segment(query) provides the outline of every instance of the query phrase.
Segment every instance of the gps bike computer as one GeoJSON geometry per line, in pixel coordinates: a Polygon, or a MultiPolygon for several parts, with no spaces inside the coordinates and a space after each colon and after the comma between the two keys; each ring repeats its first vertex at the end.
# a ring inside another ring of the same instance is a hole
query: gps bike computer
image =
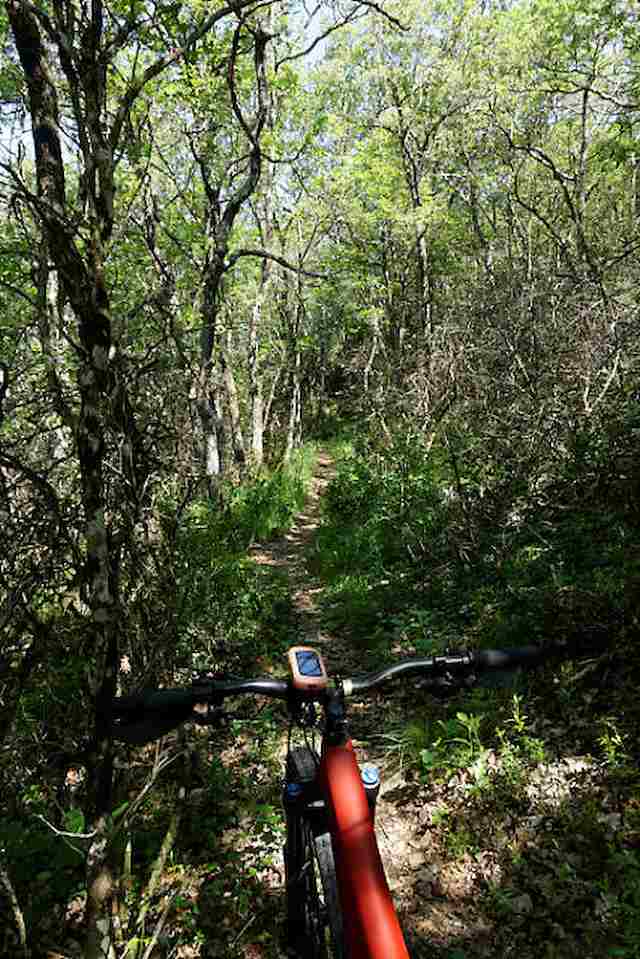
{"type": "Polygon", "coordinates": [[[328,683],[328,676],[321,656],[315,649],[305,646],[294,646],[288,652],[288,656],[293,686],[300,691],[315,691],[325,689],[328,683]]]}

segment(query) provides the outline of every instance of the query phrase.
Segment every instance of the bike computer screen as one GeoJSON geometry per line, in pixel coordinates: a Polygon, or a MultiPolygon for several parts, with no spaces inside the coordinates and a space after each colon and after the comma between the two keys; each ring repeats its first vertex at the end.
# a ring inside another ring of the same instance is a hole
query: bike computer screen
{"type": "Polygon", "coordinates": [[[289,661],[294,687],[304,690],[322,689],[327,685],[328,677],[320,654],[312,648],[299,646],[289,649],[289,661]]]}

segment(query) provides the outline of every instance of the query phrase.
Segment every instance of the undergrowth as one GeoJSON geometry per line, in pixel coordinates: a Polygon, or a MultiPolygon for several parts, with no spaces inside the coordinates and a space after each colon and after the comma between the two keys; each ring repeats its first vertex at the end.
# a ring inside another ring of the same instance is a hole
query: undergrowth
{"type": "MultiPolygon", "coordinates": [[[[231,730],[215,730],[190,751],[176,738],[134,753],[119,746],[115,792],[118,823],[125,827],[112,849],[116,874],[124,877],[119,904],[119,925],[127,958],[141,957],[150,945],[160,899],[170,905],[171,927],[159,937],[160,954],[194,954],[205,942],[228,941],[222,929],[236,921],[244,925],[262,902],[268,916],[281,914],[262,887],[263,876],[273,872],[281,840],[279,784],[272,758],[283,717],[275,719],[268,710],[257,715],[240,712],[231,730]],[[147,903],[148,884],[166,836],[175,830],[174,843],[151,902],[147,903]],[[180,786],[190,786],[189,809],[182,805],[180,786]],[[178,826],[172,818],[181,809],[178,826]]],[[[161,508],[157,529],[167,531],[166,562],[156,585],[158,593],[141,597],[154,642],[146,664],[123,655],[120,678],[122,693],[147,685],[169,686],[186,682],[199,671],[263,673],[292,641],[293,619],[289,584],[284,573],[255,564],[247,556],[248,546],[282,534],[304,502],[316,452],[308,447],[297,454],[286,468],[262,472],[249,483],[222,488],[220,501],[196,501],[181,511],[178,528],[170,526],[177,506],[168,499],[161,508]],[[153,622],[171,624],[153,637],[153,622]]],[[[50,954],[64,928],[72,955],[79,955],[85,904],[85,760],[80,732],[87,702],[78,693],[87,683],[75,636],[60,632],[60,657],[54,675],[38,664],[21,700],[12,736],[13,748],[30,757],[17,777],[4,753],[0,769],[6,806],[0,826],[0,868],[9,874],[24,916],[33,956],[50,954]]],[[[0,926],[0,954],[19,955],[14,923],[0,926]]]]}
{"type": "MultiPolygon", "coordinates": [[[[448,896],[460,911],[481,914],[492,933],[489,947],[470,933],[415,953],[434,959],[479,959],[488,955],[562,959],[640,957],[640,780],[638,776],[638,532],[636,516],[615,499],[583,500],[572,482],[543,508],[534,494],[501,505],[502,522],[477,492],[478,476],[453,475],[446,451],[406,435],[392,447],[343,444],[311,562],[327,581],[322,621],[371,664],[402,655],[436,653],[449,647],[514,645],[561,640],[589,658],[540,669],[529,679],[517,672],[442,701],[413,688],[393,721],[376,705],[376,743],[389,766],[401,768],[406,785],[396,815],[421,822],[443,882],[428,887],[437,908],[448,896]],[[447,891],[447,873],[472,875],[471,892],[447,891]]],[[[144,791],[149,771],[167,756],[191,756],[168,765],[127,823],[132,866],[122,920],[132,948],[142,955],[165,905],[172,919],[158,941],[162,954],[222,956],[231,951],[276,959],[282,902],[279,852],[282,842],[278,748],[283,716],[274,709],[239,708],[229,725],[198,736],[189,754],[180,740],[121,759],[117,790],[125,820],[130,800],[144,791]],[[136,924],[145,903],[145,889],[185,783],[191,789],[145,923],[136,924]]],[[[196,669],[263,671],[292,642],[294,626],[289,585],[274,569],[260,569],[246,558],[247,547],[285,530],[302,503],[312,460],[307,453],[286,472],[261,475],[248,487],[225,489],[221,507],[199,502],[185,510],[175,538],[174,650],[167,656],[166,671],[185,675],[196,669]]],[[[31,765],[23,770],[0,830],[0,848],[25,912],[33,942],[49,949],[62,926],[80,932],[85,892],[83,858],[52,829],[81,834],[84,821],[81,764],[69,761],[67,717],[81,706],[73,701],[79,671],[64,659],[55,682],[36,671],[19,713],[16,736],[31,747],[31,765]],[[52,743],[61,743],[62,759],[52,758],[52,743]],[[41,693],[48,682],[55,695],[41,693]]],[[[422,890],[409,911],[415,919],[430,910],[422,890]]],[[[125,842],[113,849],[120,867],[128,854],[125,842]]]]}
{"type": "Polygon", "coordinates": [[[224,488],[220,503],[197,501],[186,510],[177,535],[176,580],[176,627],[178,647],[183,651],[183,661],[198,668],[250,666],[259,657],[276,655],[286,647],[291,612],[289,586],[286,577],[269,568],[259,567],[246,555],[249,546],[277,536],[290,526],[294,516],[303,506],[315,459],[315,451],[308,446],[297,453],[288,466],[258,475],[252,482],[224,488]]]}
{"type": "Polygon", "coordinates": [[[543,499],[539,490],[513,489],[511,498],[498,501],[486,489],[487,477],[460,474],[460,464],[453,475],[446,449],[426,446],[418,433],[406,436],[386,447],[363,439],[337,462],[336,477],[327,490],[323,523],[316,542],[315,564],[329,582],[326,598],[327,616],[335,626],[345,626],[357,643],[381,647],[381,632],[398,644],[426,653],[469,640],[475,646],[507,646],[530,642],[559,640],[579,645],[582,650],[602,648],[608,635],[637,637],[640,630],[640,532],[636,511],[630,503],[612,498],[585,500],[577,482],[568,477],[561,496],[556,488],[543,499]]]}
{"type": "MultiPolygon", "coordinates": [[[[595,457],[589,471],[569,460],[544,482],[514,482],[489,463],[484,474],[479,457],[467,473],[463,456],[453,460],[446,446],[426,446],[417,432],[385,446],[362,437],[343,453],[328,491],[314,557],[315,566],[327,579],[324,614],[334,631],[343,631],[373,664],[401,655],[438,653],[447,649],[562,643],[569,657],[527,676],[520,673],[482,678],[483,685],[442,702],[418,691],[377,741],[387,763],[396,764],[419,787],[419,806],[432,808],[431,828],[446,875],[448,863],[480,863],[484,881],[475,887],[475,899],[494,926],[491,955],[527,954],[556,959],[585,956],[640,957],[639,903],[640,795],[637,677],[640,667],[640,527],[634,502],[617,495],[615,483],[599,483],[595,457]]],[[[456,956],[485,956],[481,944],[460,940],[456,956]]]]}

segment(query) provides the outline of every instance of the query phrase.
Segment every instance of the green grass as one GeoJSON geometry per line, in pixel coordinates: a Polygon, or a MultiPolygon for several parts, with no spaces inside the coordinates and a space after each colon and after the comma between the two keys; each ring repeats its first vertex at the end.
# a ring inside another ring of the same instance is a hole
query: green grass
{"type": "Polygon", "coordinates": [[[315,567],[327,580],[324,614],[329,625],[369,652],[372,664],[402,655],[441,652],[448,648],[505,647],[562,640],[579,659],[523,674],[487,678],[493,685],[457,694],[444,704],[420,692],[377,741],[387,763],[398,766],[438,797],[431,832],[445,862],[483,856],[500,864],[501,881],[485,886],[484,908],[495,921],[495,955],[513,948],[527,953],[531,939],[544,945],[544,959],[568,959],[584,955],[640,957],[639,896],[640,781],[637,773],[640,718],[636,680],[640,664],[640,528],[628,503],[585,496],[571,462],[545,503],[499,470],[458,476],[467,498],[464,513],[459,498],[443,495],[443,487],[455,487],[441,452],[424,449],[416,437],[383,450],[362,440],[344,448],[329,490],[314,556],[315,567]],[[597,785],[575,778],[569,796],[558,803],[546,794],[547,770],[562,770],[564,757],[582,757],[597,770],[597,785]],[[623,827],[611,834],[602,815],[621,809],[623,827]],[[492,474],[514,497],[512,504],[489,486],[492,474]]]}
{"type": "Polygon", "coordinates": [[[260,474],[249,483],[223,490],[222,504],[209,501],[196,501],[186,511],[178,532],[175,561],[177,586],[177,648],[183,660],[199,668],[212,668],[217,665],[249,668],[256,659],[281,653],[289,642],[292,625],[292,608],[287,575],[270,567],[258,567],[245,553],[251,544],[276,537],[289,527],[304,503],[316,456],[314,448],[305,448],[297,453],[288,466],[260,474]]]}

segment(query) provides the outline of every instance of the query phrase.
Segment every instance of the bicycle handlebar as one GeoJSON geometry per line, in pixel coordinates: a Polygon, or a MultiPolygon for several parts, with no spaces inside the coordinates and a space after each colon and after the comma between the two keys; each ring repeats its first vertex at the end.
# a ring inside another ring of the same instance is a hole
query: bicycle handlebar
{"type": "MultiPolygon", "coordinates": [[[[291,701],[297,698],[320,701],[327,698],[327,692],[300,695],[287,681],[261,678],[233,681],[199,680],[188,688],[152,690],[113,700],[113,737],[137,746],[161,737],[187,720],[198,718],[194,713],[195,704],[221,705],[225,698],[246,694],[250,694],[291,701]]],[[[454,674],[469,674],[476,670],[500,670],[540,663],[558,650],[553,647],[529,646],[503,650],[466,651],[427,658],[409,659],[371,673],[342,680],[340,684],[345,696],[352,696],[372,689],[400,676],[421,675],[435,677],[454,674]]]]}
{"type": "Polygon", "coordinates": [[[478,670],[499,670],[540,663],[554,651],[534,646],[529,646],[503,650],[484,650],[473,652],[466,651],[422,659],[406,660],[376,672],[343,681],[345,695],[351,695],[368,690],[400,675],[419,674],[431,674],[436,676],[453,672],[463,673],[478,670]]]}

